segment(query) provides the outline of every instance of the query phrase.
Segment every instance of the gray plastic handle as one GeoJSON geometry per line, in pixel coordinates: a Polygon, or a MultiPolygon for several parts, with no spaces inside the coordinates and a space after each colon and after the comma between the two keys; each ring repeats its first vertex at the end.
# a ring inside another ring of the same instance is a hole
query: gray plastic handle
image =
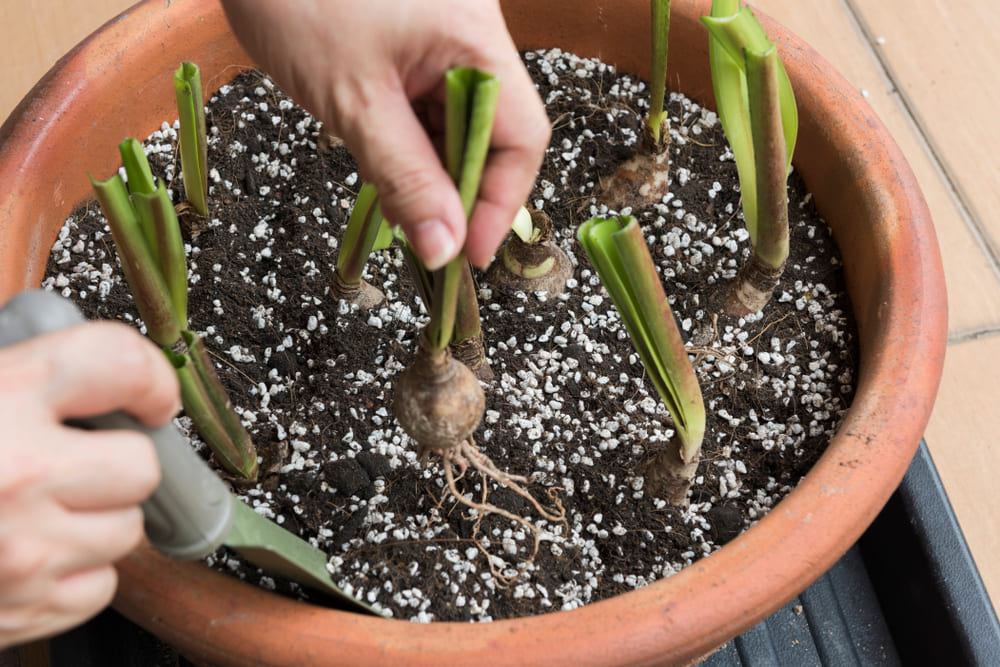
{"type": "MultiPolygon", "coordinates": [[[[145,531],[151,543],[164,554],[178,559],[198,559],[215,551],[230,533],[233,519],[233,500],[224,483],[192,449],[172,423],[154,429],[146,427],[124,413],[111,414],[73,421],[72,425],[95,430],[129,429],[146,433],[154,443],[162,472],[162,481],[150,497],[142,505],[145,521],[145,531]]],[[[16,344],[37,336],[80,324],[87,321],[73,303],[51,292],[36,290],[15,295],[0,310],[0,347],[16,344]]]]}

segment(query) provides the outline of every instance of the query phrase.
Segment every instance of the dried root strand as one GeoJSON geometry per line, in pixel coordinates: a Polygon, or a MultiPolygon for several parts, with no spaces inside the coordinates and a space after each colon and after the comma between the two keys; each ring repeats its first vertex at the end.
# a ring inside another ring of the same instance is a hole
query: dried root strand
{"type": "Polygon", "coordinates": [[[547,509],[521,485],[529,482],[527,477],[515,475],[499,470],[493,461],[468,440],[464,440],[454,447],[441,451],[443,469],[448,490],[459,502],[476,511],[477,516],[473,530],[473,540],[478,548],[485,556],[493,577],[499,587],[506,588],[518,581],[537,555],[540,546],[541,529],[523,517],[516,515],[489,502],[489,479],[510,489],[528,501],[543,518],[554,523],[560,523],[568,530],[565,510],[558,496],[558,488],[550,488],[547,493],[554,510],[547,509]],[[506,575],[494,564],[493,557],[477,537],[484,517],[491,514],[502,516],[524,526],[533,535],[533,545],[531,553],[524,565],[515,576],[506,575]],[[456,482],[463,477],[469,467],[479,472],[482,478],[482,493],[480,502],[469,501],[457,488],[456,482]],[[459,468],[459,477],[454,476],[454,468],[459,468]]]}

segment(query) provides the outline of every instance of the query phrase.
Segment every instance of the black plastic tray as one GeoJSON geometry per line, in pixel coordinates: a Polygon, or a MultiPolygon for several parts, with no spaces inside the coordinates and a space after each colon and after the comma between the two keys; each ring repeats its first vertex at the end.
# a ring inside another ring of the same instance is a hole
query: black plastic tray
{"type": "Polygon", "coordinates": [[[753,666],[805,667],[812,665],[835,666],[931,665],[953,667],[963,665],[1000,666],[1000,624],[958,524],[926,445],[922,443],[898,490],[858,543],[830,570],[791,603],[702,662],[708,667],[753,666]]]}

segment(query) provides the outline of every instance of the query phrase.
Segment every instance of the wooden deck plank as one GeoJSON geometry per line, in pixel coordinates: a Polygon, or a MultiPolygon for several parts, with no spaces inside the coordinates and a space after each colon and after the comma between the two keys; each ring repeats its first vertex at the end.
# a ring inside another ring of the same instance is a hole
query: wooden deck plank
{"type": "MultiPolygon", "coordinates": [[[[894,136],[914,170],[932,212],[942,250],[950,302],[950,330],[953,336],[997,328],[998,281],[994,265],[965,217],[956,197],[924,144],[919,128],[913,123],[891,80],[844,0],[758,0],[754,4],[805,39],[859,89],[868,91],[868,100],[894,136]]],[[[994,337],[949,347],[944,379],[925,438],[992,599],[1000,602],[1000,560],[993,555],[1000,552],[1000,513],[991,502],[996,486],[992,471],[1000,470],[1000,447],[992,436],[1000,430],[1000,413],[991,408],[993,397],[1000,395],[1000,338],[994,337]]],[[[917,40],[934,31],[936,18],[928,10],[942,3],[908,4],[905,34],[886,38],[886,47],[894,40],[899,50],[933,53],[934,49],[917,40]]],[[[894,3],[879,4],[879,0],[856,0],[867,8],[878,6],[879,16],[888,15],[894,3]]],[[[917,96],[918,111],[923,114],[924,104],[940,102],[917,96]]],[[[992,142],[979,150],[1000,146],[1000,142],[992,142]]],[[[954,13],[969,2],[955,4],[954,13]]],[[[947,71],[960,67],[952,60],[947,71]]],[[[963,185],[970,174],[961,173],[963,185]]]]}
{"type": "Polygon", "coordinates": [[[1000,165],[1000,126],[994,121],[995,111],[1000,105],[1000,91],[994,83],[998,74],[996,34],[1000,31],[1000,15],[994,3],[977,0],[950,3],[942,1],[907,3],[904,17],[900,17],[900,5],[882,0],[850,0],[876,40],[876,45],[904,95],[912,104],[916,115],[966,198],[966,203],[989,238],[996,259],[1000,261],[1000,218],[995,213],[1000,207],[1000,189],[996,186],[1000,165]]]}
{"type": "Polygon", "coordinates": [[[1000,373],[984,370],[997,367],[1000,356],[1000,336],[949,346],[944,375],[935,408],[935,416],[926,432],[926,439],[950,500],[995,607],[1000,599],[1000,516],[995,500],[1000,472],[1000,442],[995,435],[1000,432],[1000,414],[995,407],[996,397],[1000,395],[1000,373]]]}
{"type": "Polygon", "coordinates": [[[5,0],[0,5],[0,71],[4,71],[4,86],[0,88],[0,121],[4,120],[33,86],[57,60],[75,45],[105,22],[134,4],[135,0],[89,0],[85,3],[66,0],[44,0],[34,3],[5,0]]]}
{"type": "Polygon", "coordinates": [[[1000,324],[1000,277],[964,218],[961,207],[925,146],[919,133],[909,117],[863,33],[852,18],[843,0],[758,0],[749,4],[771,16],[803,38],[858,89],[866,92],[868,101],[887,127],[906,156],[920,184],[935,222],[948,282],[950,306],[949,331],[958,333],[997,328],[1000,324]]]}

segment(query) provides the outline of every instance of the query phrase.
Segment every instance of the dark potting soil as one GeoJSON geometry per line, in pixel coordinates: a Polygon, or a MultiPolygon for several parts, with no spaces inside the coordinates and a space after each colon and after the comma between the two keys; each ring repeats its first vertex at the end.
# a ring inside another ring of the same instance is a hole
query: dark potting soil
{"type": "MultiPolygon", "coordinates": [[[[687,508],[674,507],[644,492],[640,466],[673,434],[670,418],[646,377],[617,315],[574,235],[580,222],[608,211],[600,203],[599,182],[634,151],[648,94],[642,81],[552,50],[524,55],[554,124],[553,140],[529,203],[546,211],[555,223],[558,242],[574,261],[574,277],[565,296],[506,293],[478,275],[484,336],[495,380],[486,388],[487,412],[474,440],[501,470],[532,478],[526,488],[551,508],[550,491],[567,510],[565,525],[546,521],[522,498],[493,482],[487,485],[489,502],[525,517],[544,532],[539,553],[531,560],[532,536],[522,525],[502,517],[472,512],[446,491],[439,461],[417,462],[416,448],[392,418],[392,382],[412,358],[419,329],[426,320],[396,247],[374,253],[365,277],[389,297],[381,307],[365,313],[330,300],[329,285],[338,245],[360,183],[354,158],[258,72],[243,73],[209,102],[211,214],[207,223],[187,228],[191,327],[201,332],[260,454],[260,482],[231,481],[235,490],[262,513],[326,551],[336,583],[399,619],[464,621],[497,619],[571,608],[646,585],[704,557],[739,534],[780,500],[819,457],[854,394],[856,339],[836,248],[795,172],[790,179],[791,256],[776,294],[761,316],[739,320],[716,311],[713,304],[749,254],[734,163],[714,114],[676,95],[670,97],[672,184],[665,201],[632,213],[640,218],[702,383],[709,420],[702,458],[687,508]],[[498,572],[523,576],[503,588],[487,563],[487,553],[498,572]]],[[[75,299],[90,316],[139,322],[103,218],[92,201],[71,216],[54,246],[45,285],[75,299]]],[[[154,170],[182,200],[175,130],[166,124],[146,142],[154,170]]],[[[215,567],[288,594],[315,597],[293,584],[266,576],[223,549],[209,559],[215,567]]],[[[482,499],[482,479],[470,470],[457,484],[470,502],[482,499]]]]}

